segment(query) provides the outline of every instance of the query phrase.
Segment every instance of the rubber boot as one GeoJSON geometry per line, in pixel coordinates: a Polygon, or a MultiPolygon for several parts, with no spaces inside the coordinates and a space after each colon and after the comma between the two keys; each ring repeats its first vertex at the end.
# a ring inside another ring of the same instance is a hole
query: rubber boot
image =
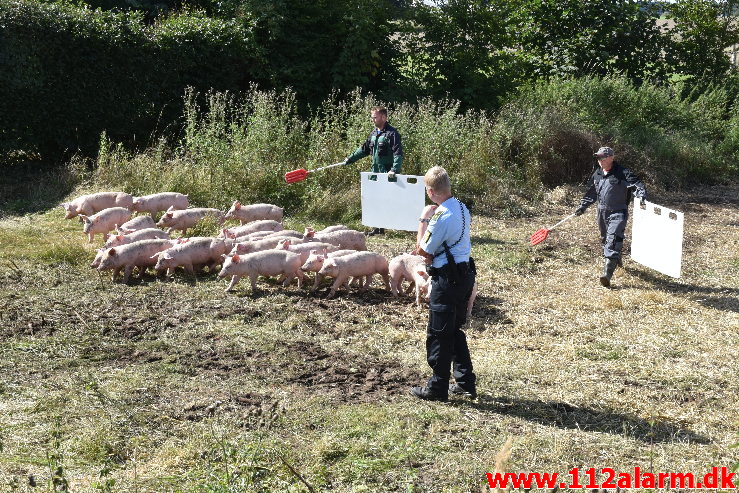
{"type": "Polygon", "coordinates": [[[616,268],[618,264],[618,259],[610,258],[605,258],[603,273],[600,278],[600,283],[605,287],[610,287],[610,281],[616,268]]]}

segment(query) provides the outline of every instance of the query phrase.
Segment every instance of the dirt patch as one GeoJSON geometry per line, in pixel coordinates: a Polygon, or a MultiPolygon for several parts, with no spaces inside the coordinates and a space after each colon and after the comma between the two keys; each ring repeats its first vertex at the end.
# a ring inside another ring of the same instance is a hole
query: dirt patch
{"type": "Polygon", "coordinates": [[[368,401],[385,400],[394,395],[405,393],[407,389],[422,382],[424,377],[418,372],[403,366],[396,360],[376,360],[358,361],[356,357],[339,352],[327,352],[317,345],[309,343],[294,349],[302,354],[302,363],[296,363],[298,374],[289,380],[297,384],[333,394],[339,401],[368,401]]]}
{"type": "Polygon", "coordinates": [[[231,376],[251,372],[258,373],[269,369],[271,365],[263,363],[269,359],[269,354],[263,351],[248,349],[246,350],[230,346],[216,346],[208,348],[203,348],[181,354],[173,362],[181,365],[184,373],[194,375],[206,371],[223,376],[231,376]]]}
{"type": "Polygon", "coordinates": [[[269,429],[276,423],[283,410],[278,401],[266,395],[254,393],[244,393],[218,399],[206,401],[200,401],[187,404],[183,410],[174,416],[178,419],[192,421],[198,421],[211,416],[222,413],[236,413],[242,416],[242,427],[253,429],[269,429]]]}

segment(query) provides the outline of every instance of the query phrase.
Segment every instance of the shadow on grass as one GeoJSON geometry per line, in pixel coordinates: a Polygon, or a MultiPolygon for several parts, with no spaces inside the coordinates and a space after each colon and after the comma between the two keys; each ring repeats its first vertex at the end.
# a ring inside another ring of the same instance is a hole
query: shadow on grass
{"type": "MultiPolygon", "coordinates": [[[[626,272],[631,275],[653,285],[658,288],[674,293],[690,293],[713,294],[735,296],[739,295],[739,288],[733,288],[726,286],[706,286],[684,283],[680,283],[661,275],[657,275],[649,271],[633,268],[625,268],[626,272]]],[[[736,311],[736,302],[735,304],[732,311],[736,311]]]]}
{"type": "Polygon", "coordinates": [[[3,168],[3,178],[0,182],[0,217],[7,215],[22,215],[44,211],[58,206],[62,201],[73,189],[73,180],[61,165],[42,164],[35,162],[25,162],[3,168]]]}
{"type": "Polygon", "coordinates": [[[473,246],[482,245],[501,245],[512,244],[513,242],[493,238],[476,236],[471,236],[471,242],[473,246]]]}
{"type": "Polygon", "coordinates": [[[708,438],[672,423],[654,422],[607,408],[600,410],[577,406],[563,402],[522,399],[512,399],[504,397],[495,397],[480,394],[476,402],[464,401],[456,401],[454,405],[463,405],[472,407],[481,411],[518,417],[540,424],[567,429],[576,429],[587,432],[597,432],[621,435],[634,438],[647,443],[669,443],[679,441],[687,441],[692,443],[705,444],[712,443],[708,438]]]}
{"type": "Polygon", "coordinates": [[[474,303],[472,312],[470,317],[474,327],[479,330],[485,330],[485,327],[479,325],[483,320],[487,324],[514,324],[513,320],[508,317],[505,312],[499,308],[502,304],[502,299],[497,297],[478,294],[474,303]]]}

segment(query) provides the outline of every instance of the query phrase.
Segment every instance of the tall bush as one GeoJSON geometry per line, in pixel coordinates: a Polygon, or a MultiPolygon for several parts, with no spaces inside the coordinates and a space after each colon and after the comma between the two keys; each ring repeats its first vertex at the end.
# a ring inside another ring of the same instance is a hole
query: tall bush
{"type": "MultiPolygon", "coordinates": [[[[592,153],[602,144],[615,147],[620,161],[639,172],[653,188],[672,188],[696,182],[724,181],[739,178],[737,171],[739,126],[735,116],[727,124],[721,92],[693,101],[676,97],[676,91],[645,84],[637,87],[624,78],[581,78],[534,84],[507,103],[497,116],[471,111],[460,113],[458,101],[423,100],[416,104],[390,105],[390,121],[402,134],[405,153],[404,174],[421,174],[436,164],[449,170],[456,194],[472,206],[475,213],[520,212],[521,201],[538,199],[547,187],[581,183],[593,169],[592,153]]],[[[163,142],[142,154],[132,154],[103,138],[96,176],[98,180],[138,194],[174,190],[190,194],[192,203],[227,208],[233,200],[277,203],[289,213],[328,220],[358,220],[360,213],[358,172],[370,168],[369,158],[348,167],[334,168],[310,175],[307,180],[287,185],[282,178],[287,171],[303,167],[310,169],[345,159],[370,133],[369,109],[380,102],[374,96],[356,91],[346,98],[331,97],[319,106],[308,121],[299,116],[294,91],[263,91],[253,86],[243,96],[212,92],[199,99],[191,90],[185,96],[186,131],[174,148],[163,142]]]]}
{"type": "Polygon", "coordinates": [[[111,139],[145,147],[155,129],[160,131],[176,122],[182,115],[182,93],[185,87],[192,86],[204,91],[211,88],[222,91],[243,89],[256,79],[262,59],[254,46],[250,28],[244,22],[208,19],[197,13],[186,13],[165,18],[152,26],[144,26],[143,14],[135,12],[107,12],[61,3],[43,4],[27,0],[0,0],[0,155],[19,150],[37,153],[50,160],[58,159],[66,153],[81,151],[90,155],[96,151],[99,136],[104,130],[111,139]]]}
{"type": "Polygon", "coordinates": [[[636,87],[623,77],[554,80],[535,84],[523,91],[503,109],[498,120],[497,128],[506,129],[511,136],[508,153],[532,174],[538,169],[538,181],[547,182],[547,175],[551,174],[575,177],[587,173],[586,150],[609,144],[617,150],[620,160],[645,175],[653,183],[665,187],[682,186],[694,181],[707,182],[736,179],[738,154],[731,146],[731,124],[727,124],[721,91],[692,101],[678,97],[680,90],[646,84],[636,87]],[[567,152],[568,147],[561,143],[555,146],[549,142],[569,142],[569,154],[553,160],[546,158],[558,150],[567,152]]]}

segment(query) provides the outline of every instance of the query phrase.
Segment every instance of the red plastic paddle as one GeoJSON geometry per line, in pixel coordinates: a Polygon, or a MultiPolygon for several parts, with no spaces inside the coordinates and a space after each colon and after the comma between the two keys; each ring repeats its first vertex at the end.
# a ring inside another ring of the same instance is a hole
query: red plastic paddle
{"type": "Polygon", "coordinates": [[[531,245],[536,245],[546,240],[549,232],[561,224],[575,216],[574,212],[549,228],[542,228],[537,231],[531,235],[530,240],[531,245]]]}
{"type": "Polygon", "coordinates": [[[308,174],[314,172],[333,167],[338,166],[345,164],[345,162],[340,162],[334,164],[322,167],[317,168],[313,170],[299,169],[288,172],[284,175],[285,181],[289,184],[305,180],[308,176],[308,174]]]}

